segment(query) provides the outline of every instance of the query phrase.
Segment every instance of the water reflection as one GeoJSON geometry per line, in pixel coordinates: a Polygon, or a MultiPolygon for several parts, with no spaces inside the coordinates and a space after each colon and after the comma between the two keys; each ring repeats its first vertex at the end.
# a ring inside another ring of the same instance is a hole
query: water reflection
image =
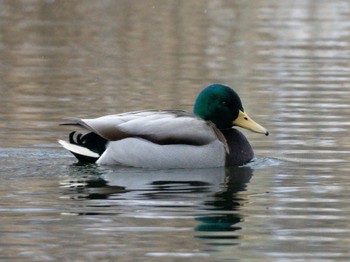
{"type": "Polygon", "coordinates": [[[79,260],[156,260],[160,257],[170,260],[184,258],[189,260],[232,261],[232,254],[250,261],[279,260],[347,261],[349,257],[350,142],[349,137],[350,59],[350,2],[345,0],[323,1],[298,0],[292,1],[221,1],[66,1],[0,1],[0,89],[3,94],[0,98],[0,172],[1,206],[0,251],[2,260],[74,261],[79,260]],[[56,145],[56,139],[64,135],[57,124],[66,116],[90,117],[148,108],[171,108],[191,110],[195,96],[202,87],[213,82],[223,82],[233,86],[241,96],[247,111],[255,115],[272,133],[268,138],[247,134],[258,157],[267,157],[265,164],[251,164],[252,171],[247,168],[235,170],[209,170],[208,174],[191,171],[147,171],[70,165],[74,160],[56,145]],[[244,176],[241,172],[247,172],[246,181],[233,181],[244,176]],[[278,165],[273,158],[289,160],[278,165]],[[255,174],[249,183],[249,172],[255,174]],[[237,243],[237,247],[224,247],[237,243]]]}
{"type": "Polygon", "coordinates": [[[228,240],[239,238],[233,232],[242,228],[235,225],[243,221],[243,217],[240,213],[240,208],[246,204],[248,200],[242,193],[246,188],[253,174],[253,170],[249,166],[243,167],[199,169],[153,170],[144,170],[132,168],[115,168],[109,169],[90,164],[73,164],[69,170],[69,178],[61,181],[63,195],[73,200],[87,200],[92,202],[84,204],[89,207],[90,211],[77,212],[76,215],[101,215],[110,214],[135,217],[155,217],[164,216],[167,210],[172,209],[172,213],[167,218],[175,219],[181,216],[191,216],[199,223],[195,226],[196,238],[211,240],[207,244],[219,245],[236,244],[228,240]],[[143,208],[136,213],[123,213],[124,206],[130,205],[143,208]],[[156,213],[149,212],[153,209],[159,209],[156,213]],[[189,214],[188,207],[192,208],[189,214]]]}
{"type": "Polygon", "coordinates": [[[210,232],[210,234],[201,234],[196,236],[199,238],[212,240],[207,244],[216,245],[234,245],[238,243],[229,240],[240,238],[237,234],[222,234],[222,232],[233,232],[241,229],[241,226],[237,226],[238,223],[243,222],[243,215],[240,214],[240,208],[249,200],[240,193],[245,190],[253,174],[252,168],[248,167],[242,168],[233,168],[227,169],[225,183],[222,190],[216,193],[214,199],[204,201],[205,209],[210,212],[206,215],[195,218],[202,223],[196,227],[196,231],[203,232],[210,232]]]}
{"type": "Polygon", "coordinates": [[[69,179],[61,180],[61,187],[65,189],[63,193],[73,199],[108,199],[110,195],[122,193],[128,192],[125,187],[116,185],[116,186],[109,185],[107,180],[102,177],[103,172],[100,171],[96,165],[92,164],[81,164],[77,163],[70,166],[69,171],[69,179]]]}

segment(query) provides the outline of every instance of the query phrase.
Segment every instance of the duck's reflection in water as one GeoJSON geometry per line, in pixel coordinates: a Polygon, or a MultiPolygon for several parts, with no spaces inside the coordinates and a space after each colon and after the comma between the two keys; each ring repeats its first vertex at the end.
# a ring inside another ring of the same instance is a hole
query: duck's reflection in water
{"type": "Polygon", "coordinates": [[[86,165],[75,164],[70,167],[69,174],[62,180],[63,194],[71,199],[86,200],[96,200],[89,206],[100,207],[93,212],[79,211],[77,215],[119,214],[120,210],[116,210],[116,206],[120,207],[131,203],[140,206],[147,206],[148,215],[152,207],[157,209],[153,216],[159,215],[159,208],[164,208],[164,212],[174,211],[178,208],[186,208],[187,212],[199,223],[195,228],[197,238],[207,239],[215,245],[235,244],[229,241],[238,237],[233,232],[240,229],[238,225],[243,219],[239,209],[248,201],[243,193],[253,174],[253,170],[249,167],[216,168],[206,169],[186,169],[152,170],[130,168],[102,167],[90,164],[86,165]]]}
{"type": "Polygon", "coordinates": [[[240,212],[241,207],[248,202],[246,195],[242,192],[246,191],[246,188],[253,174],[253,170],[249,167],[235,167],[233,168],[227,168],[226,171],[225,182],[222,187],[221,191],[215,193],[213,197],[204,201],[205,209],[208,211],[205,215],[195,218],[202,223],[196,227],[196,231],[202,232],[195,237],[206,239],[208,239],[210,244],[217,245],[233,245],[237,242],[231,240],[239,238],[239,234],[235,234],[234,231],[242,229],[238,224],[243,221],[243,216],[240,212]]]}

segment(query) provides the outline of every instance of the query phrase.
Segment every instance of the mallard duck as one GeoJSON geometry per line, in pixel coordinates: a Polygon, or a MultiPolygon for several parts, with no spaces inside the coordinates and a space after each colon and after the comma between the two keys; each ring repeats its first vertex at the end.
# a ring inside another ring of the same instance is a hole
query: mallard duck
{"type": "Polygon", "coordinates": [[[240,98],[236,92],[228,86],[213,84],[202,90],[196,99],[193,113],[179,110],[168,110],[160,111],[156,110],[140,111],[104,116],[92,119],[86,119],[70,118],[68,123],[62,124],[79,126],[87,130],[86,134],[74,132],[70,133],[69,142],[58,140],[61,145],[75,155],[80,162],[85,162],[101,164],[113,164],[132,167],[153,168],[203,168],[241,165],[250,161],[255,157],[252,148],[245,136],[233,126],[245,128],[251,131],[268,135],[268,131],[249,117],[244,111],[240,98]]]}

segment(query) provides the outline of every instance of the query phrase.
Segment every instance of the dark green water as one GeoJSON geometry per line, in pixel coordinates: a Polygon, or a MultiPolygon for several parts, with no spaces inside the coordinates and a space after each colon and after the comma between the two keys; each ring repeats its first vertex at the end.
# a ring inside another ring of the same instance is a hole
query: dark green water
{"type": "Polygon", "coordinates": [[[349,106],[350,96],[350,3],[346,1],[74,1],[1,1],[0,4],[0,167],[0,261],[31,261],[347,261],[350,257],[350,176],[349,106]],[[187,170],[148,170],[75,164],[75,159],[55,142],[66,137],[69,129],[57,126],[65,116],[92,117],[140,109],[191,109],[196,95],[204,86],[217,82],[228,84],[240,94],[246,112],[271,131],[269,137],[246,132],[258,159],[245,167],[187,170]]]}

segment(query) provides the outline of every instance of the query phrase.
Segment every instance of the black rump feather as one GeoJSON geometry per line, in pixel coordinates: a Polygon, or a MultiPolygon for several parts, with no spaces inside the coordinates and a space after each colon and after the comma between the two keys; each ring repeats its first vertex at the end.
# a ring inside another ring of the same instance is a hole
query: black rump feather
{"type": "MultiPolygon", "coordinates": [[[[74,131],[69,134],[69,142],[72,144],[78,145],[86,148],[100,155],[101,156],[105,150],[108,142],[109,141],[105,139],[92,132],[85,134],[78,133],[74,131]]],[[[77,158],[80,162],[94,163],[99,158],[95,158],[78,154],[72,152],[77,158]]]]}

